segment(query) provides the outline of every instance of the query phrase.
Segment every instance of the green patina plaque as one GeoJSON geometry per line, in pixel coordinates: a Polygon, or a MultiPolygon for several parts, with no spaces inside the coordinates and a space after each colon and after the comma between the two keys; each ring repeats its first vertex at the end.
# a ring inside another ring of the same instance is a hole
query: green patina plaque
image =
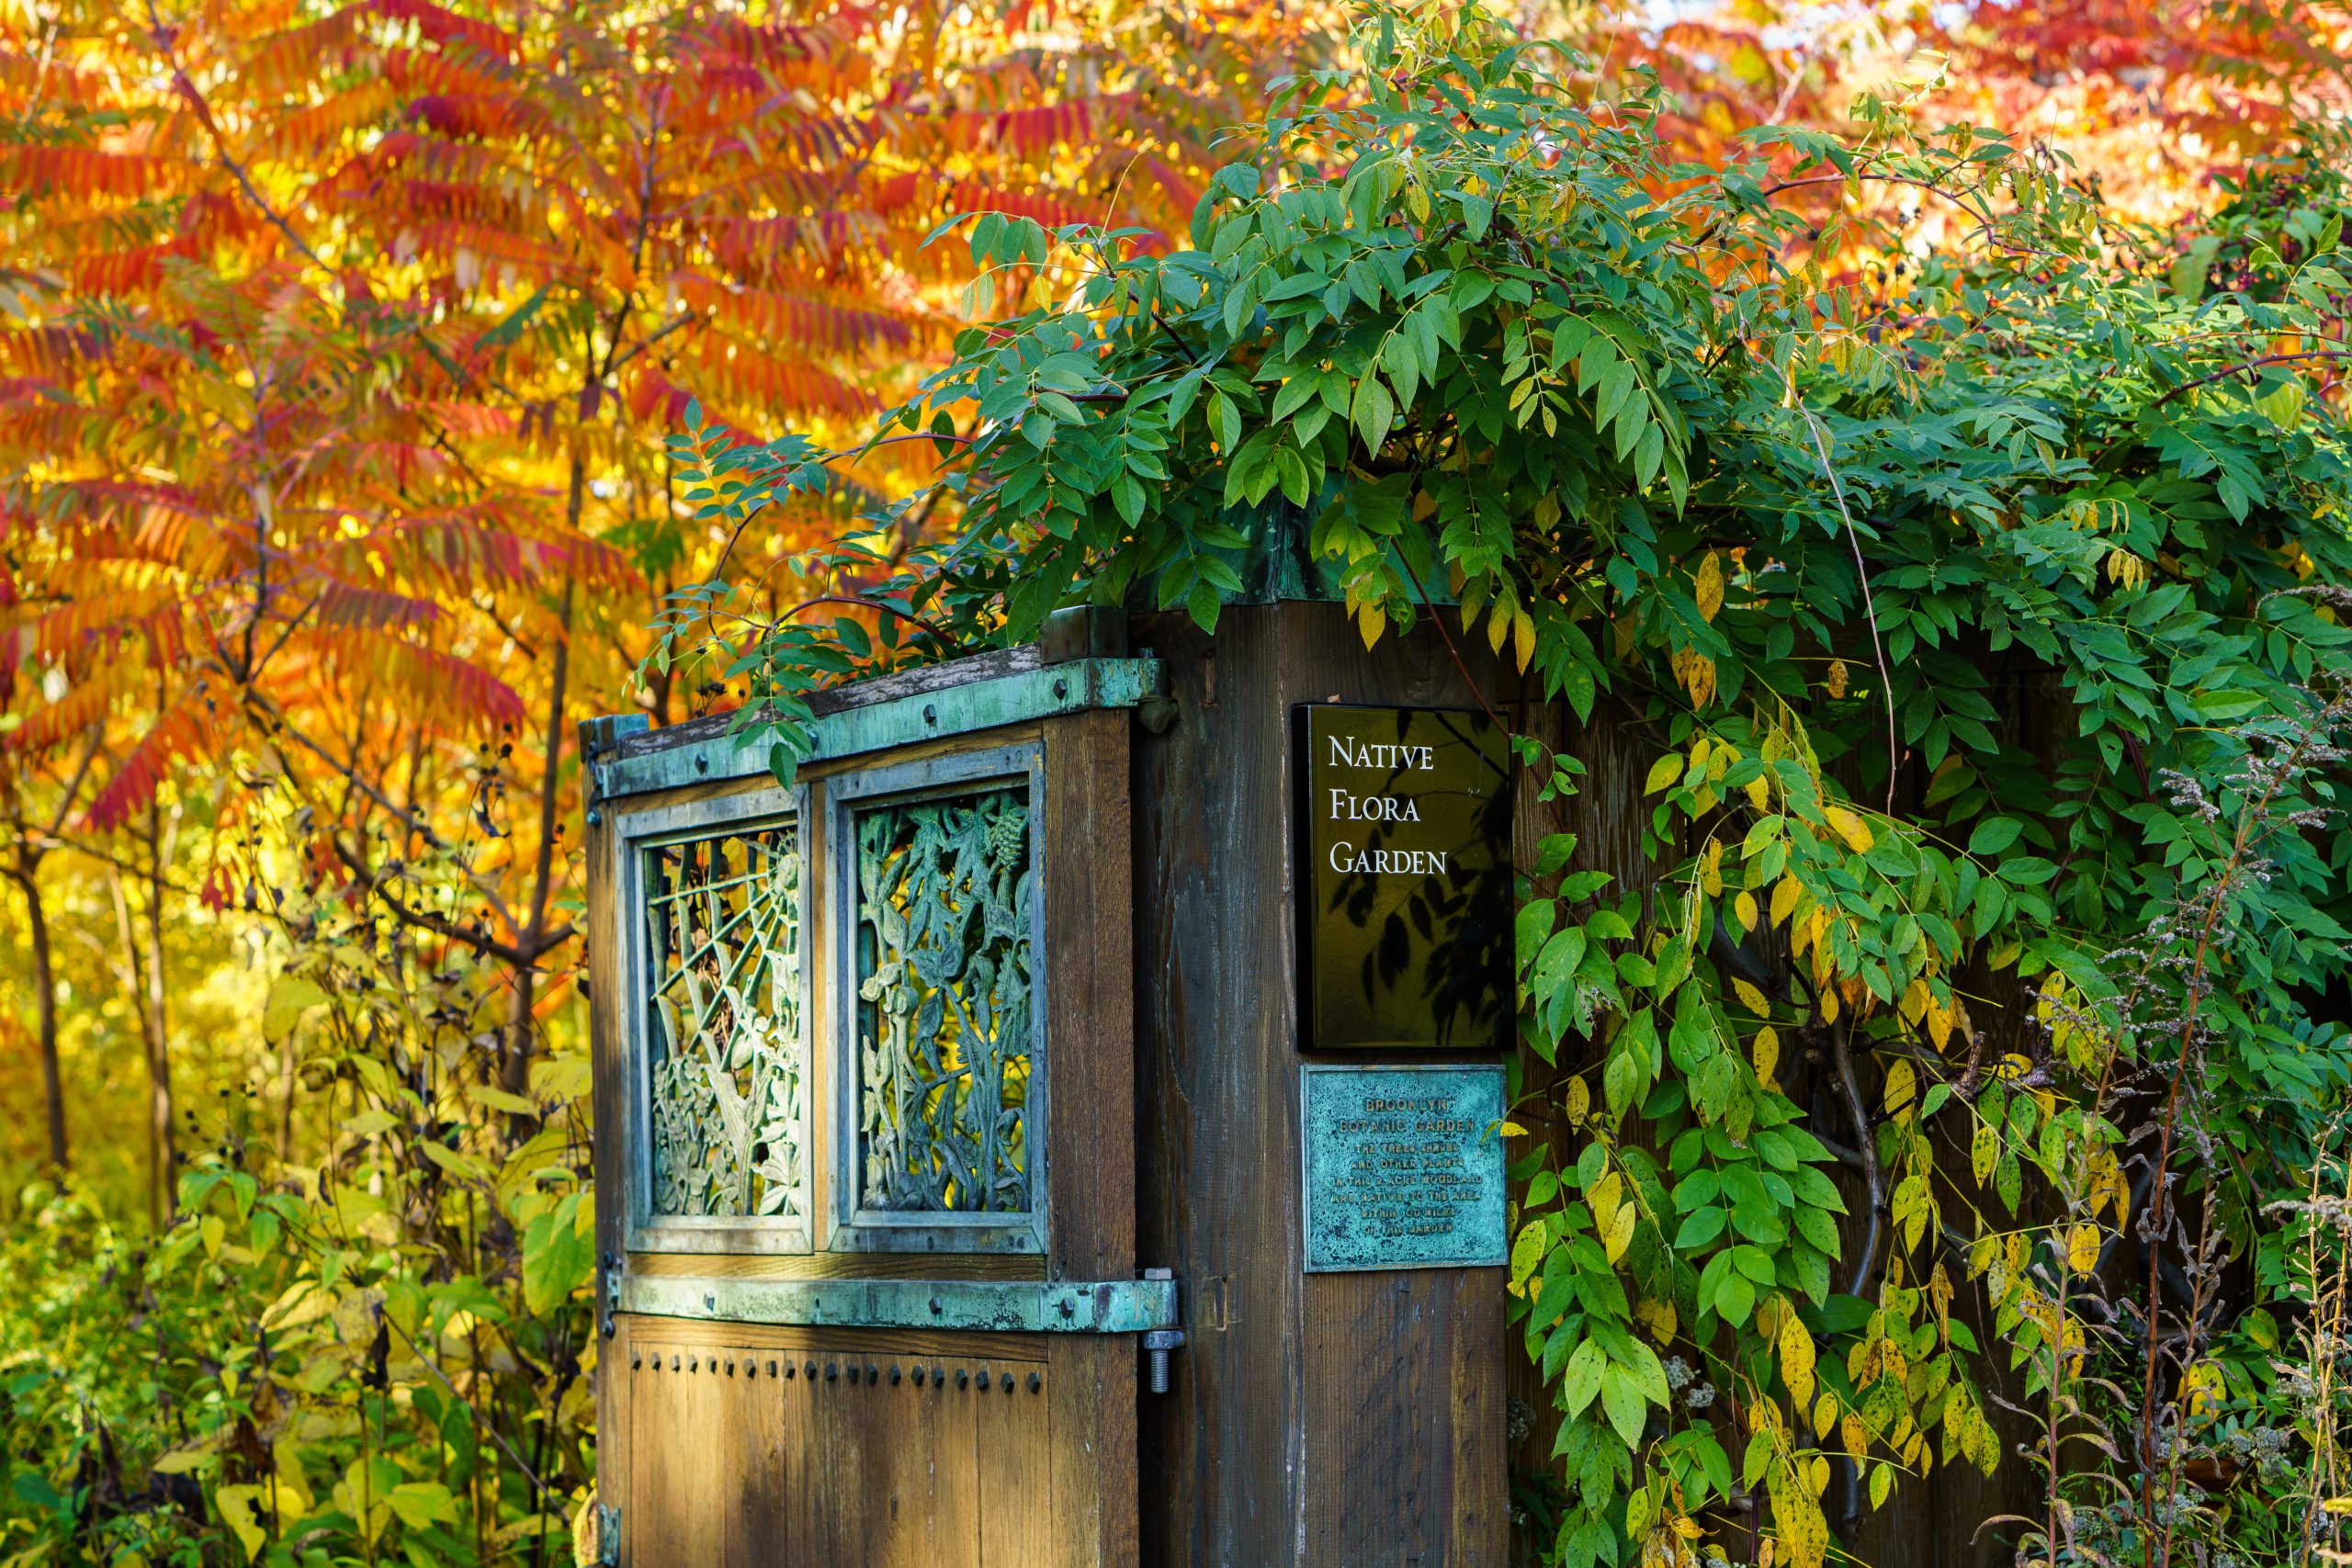
{"type": "Polygon", "coordinates": [[[1504,1113],[1504,1071],[1500,1066],[1362,1066],[1312,1063],[1301,1068],[1306,1272],[1502,1265],[1508,1254],[1504,1152],[1498,1127],[1504,1113]]]}

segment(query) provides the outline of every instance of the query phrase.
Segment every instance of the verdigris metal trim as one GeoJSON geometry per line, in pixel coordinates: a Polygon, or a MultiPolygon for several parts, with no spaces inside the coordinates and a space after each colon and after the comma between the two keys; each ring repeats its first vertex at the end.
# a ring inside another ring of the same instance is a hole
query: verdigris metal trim
{"type": "Polygon", "coordinates": [[[1180,1320],[1174,1280],[1070,1282],[965,1280],[781,1280],[663,1276],[623,1276],[620,1310],[630,1314],[714,1321],[806,1326],[937,1328],[969,1331],[1126,1334],[1174,1327],[1180,1320]]]}
{"type": "MultiPolygon", "coordinates": [[[[812,761],[825,761],[1093,709],[1135,707],[1163,690],[1164,671],[1158,659],[1091,657],[819,715],[811,724],[812,761]]],[[[596,801],[689,785],[756,777],[768,772],[767,750],[743,737],[728,735],[590,763],[596,801]]]]}

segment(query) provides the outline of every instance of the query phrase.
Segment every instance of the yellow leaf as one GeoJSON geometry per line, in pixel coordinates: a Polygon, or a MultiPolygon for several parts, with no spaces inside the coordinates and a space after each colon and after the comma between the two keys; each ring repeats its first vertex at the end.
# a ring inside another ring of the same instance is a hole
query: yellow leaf
{"type": "Polygon", "coordinates": [[[1870,1440],[1867,1428],[1857,1416],[1849,1412],[1843,1416],[1840,1423],[1840,1437],[1842,1444],[1848,1453],[1857,1459],[1864,1457],[1868,1451],[1870,1440]]]}
{"type": "Polygon", "coordinates": [[[1828,1460],[1824,1456],[1815,1455],[1810,1462],[1810,1484],[1816,1495],[1825,1492],[1831,1477],[1831,1469],[1828,1460]]]}
{"type": "Polygon", "coordinates": [[[272,1446],[277,1511],[282,1523],[288,1523],[311,1512],[315,1506],[314,1497],[303,1468],[300,1447],[290,1433],[281,1433],[272,1446]]]}
{"type": "Polygon", "coordinates": [[[1756,1075],[1760,1083],[1770,1087],[1772,1082],[1780,1052],[1780,1044],[1776,1031],[1769,1025],[1758,1030],[1753,1043],[1753,1055],[1756,1075]]]}
{"type": "Polygon", "coordinates": [[[1537,637],[1535,625],[1531,615],[1522,610],[1514,616],[1515,649],[1518,668],[1522,672],[1527,670],[1536,650],[1537,637]]]}
{"type": "Polygon", "coordinates": [[[1758,1017],[1769,1017],[1770,1010],[1769,1000],[1759,989],[1746,979],[1734,976],[1733,986],[1739,1001],[1753,1014],[1758,1017]]]}
{"type": "Polygon", "coordinates": [[[1760,912],[1754,896],[1746,890],[1736,893],[1734,903],[1735,912],[1744,931],[1751,931],[1757,929],[1759,921],[1760,912]]]}
{"type": "Polygon", "coordinates": [[[2068,1264],[2076,1273],[2086,1275],[2095,1268],[2101,1245],[2101,1235],[2097,1225],[2086,1223],[2079,1223],[2072,1227],[2067,1245],[2068,1264]]]}
{"type": "Polygon", "coordinates": [[[1569,1080],[1564,1094],[1565,1110],[1570,1122],[1581,1122],[1589,1113],[1590,1103],[1589,1089],[1580,1077],[1569,1080]]]}
{"type": "Polygon", "coordinates": [[[1925,977],[1915,977],[1905,988],[1899,1001],[1898,1011],[1905,1022],[1916,1025],[1925,1018],[1931,998],[1925,977]]]}
{"type": "Polygon", "coordinates": [[[1724,601],[1724,582],[1721,562],[1717,554],[1711,550],[1703,558],[1696,573],[1695,594],[1698,606],[1703,618],[1711,623],[1720,611],[1724,601]]]}
{"type": "Polygon", "coordinates": [[[1819,994],[1821,1017],[1825,1023],[1835,1023],[1839,1012],[1839,998],[1836,988],[1824,988],[1819,994]]]}
{"type": "Polygon", "coordinates": [[[571,1525],[574,1558],[577,1562],[593,1563],[604,1561],[603,1517],[598,1506],[597,1495],[591,1491],[582,1496],[571,1525]]]}
{"type": "Polygon", "coordinates": [[[1770,906],[1770,922],[1776,926],[1787,920],[1796,907],[1803,890],[1801,885],[1792,875],[1784,875],[1773,891],[1770,906]]]}
{"type": "Polygon", "coordinates": [[[1648,1330],[1653,1339],[1661,1346],[1669,1344],[1675,1337],[1679,1321],[1676,1309],[1670,1301],[1645,1297],[1636,1307],[1635,1315],[1648,1330]]]}
{"type": "Polygon", "coordinates": [[[169,1451],[153,1461],[150,1467],[153,1472],[163,1474],[181,1474],[209,1468],[218,1459],[217,1450],[192,1445],[169,1451]]]}
{"type": "Polygon", "coordinates": [[[1610,1223],[1623,1194],[1623,1180],[1617,1171],[1610,1170],[1598,1180],[1586,1199],[1598,1225],[1604,1227],[1610,1223]]]}
{"type": "Polygon", "coordinates": [[[1760,813],[1768,810],[1770,803],[1770,790],[1765,775],[1760,774],[1743,786],[1754,808],[1760,813]]]}
{"type": "Polygon", "coordinates": [[[1519,1137],[1527,1135],[1527,1131],[1523,1126],[1510,1121],[1505,1121],[1500,1123],[1499,1131],[1505,1137],[1519,1137]]]}
{"type": "Polygon", "coordinates": [[[1908,1061],[1897,1057],[1889,1066],[1885,1077],[1884,1102],[1888,1114],[1900,1119],[1906,1116],[1916,1102],[1917,1091],[1916,1075],[1908,1061]]]}
{"type": "Polygon", "coordinates": [[[1799,1410],[1812,1403],[1815,1391],[1815,1353],[1810,1334],[1794,1312],[1784,1313],[1777,1335],[1780,1355],[1780,1371],[1799,1410]]]}
{"type": "Polygon", "coordinates": [[[1835,1395],[1825,1390],[1815,1404],[1811,1419],[1816,1434],[1826,1438],[1838,1421],[1838,1412],[1835,1395]]]}
{"type": "Polygon", "coordinates": [[[1857,814],[1843,807],[1833,805],[1825,807],[1825,816],[1829,825],[1856,853],[1867,852],[1874,844],[1874,837],[1864,820],[1857,814]]]}
{"type": "Polygon", "coordinates": [[[1828,1539],[1827,1525],[1815,1495],[1800,1487],[1775,1486],[1772,1491],[1772,1510],[1776,1539],[1790,1568],[1820,1568],[1825,1559],[1828,1539]]]}
{"type": "Polygon", "coordinates": [[[1848,668],[1842,660],[1832,660],[1828,669],[1826,683],[1829,693],[1833,698],[1842,698],[1847,694],[1849,676],[1848,668]]]}
{"type": "Polygon", "coordinates": [[[1619,1260],[1629,1247],[1635,1231],[1636,1212],[1634,1203],[1627,1201],[1620,1204],[1601,1231],[1600,1236],[1607,1258],[1612,1265],[1619,1260]]]}
{"type": "Polygon", "coordinates": [[[1366,603],[1358,609],[1358,619],[1360,633],[1365,647],[1369,649],[1376,644],[1385,631],[1387,620],[1385,610],[1375,604],[1366,603]]]}
{"type": "Polygon", "coordinates": [[[1722,840],[1711,841],[1702,861],[1701,873],[1702,888],[1709,897],[1720,897],[1724,889],[1720,868],[1723,851],[1722,840]]]}
{"type": "Polygon", "coordinates": [[[235,1534],[248,1562],[254,1560],[267,1541],[268,1534],[262,1517],[260,1499],[264,1488],[250,1484],[222,1486],[216,1495],[215,1500],[219,1514],[235,1534]]]}
{"type": "Polygon", "coordinates": [[[2191,1367],[2184,1379],[2185,1391],[2188,1396],[2189,1415],[2199,1419],[2209,1418],[2216,1413],[2226,1392],[2223,1374],[2218,1363],[2207,1359],[2191,1367]]]}
{"type": "Polygon", "coordinates": [[[1682,649],[1672,655],[1671,667],[1677,680],[1689,693],[1694,708],[1703,708],[1712,701],[1716,686],[1715,670],[1712,660],[1692,650],[1682,649]]]}

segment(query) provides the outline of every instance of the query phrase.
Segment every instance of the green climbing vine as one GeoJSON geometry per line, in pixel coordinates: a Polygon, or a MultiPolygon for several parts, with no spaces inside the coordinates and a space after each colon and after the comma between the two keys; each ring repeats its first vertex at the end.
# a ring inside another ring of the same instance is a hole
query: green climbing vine
{"type": "MultiPolygon", "coordinates": [[[[935,448],[931,482],[876,504],[827,565],[853,613],[813,621],[721,578],[679,595],[653,652],[748,684],[745,731],[790,776],[809,689],[844,674],[1024,639],[1068,604],[1180,608],[1211,629],[1268,528],[1296,527],[1369,643],[1434,617],[1449,638],[1478,638],[1580,722],[1628,728],[1656,757],[1638,802],[1650,872],[1620,886],[1558,834],[1532,846],[1519,922],[1524,1046],[1515,1134],[1514,1314],[1555,1402],[1539,1544],[1568,1564],[1821,1563],[1861,1513],[1936,1465],[2035,1464],[2018,1545],[2038,1562],[2163,1561],[2253,1525],[2179,1479],[2195,1454],[2276,1427],[2278,1453],[2334,1453],[2335,1405],[2313,1406],[2267,1356],[2321,1295],[2312,1222],[2263,1217],[2332,1166],[2325,1127],[2352,1072],[2344,1010],[2349,836],[2335,803],[2346,709],[2352,468],[2338,412],[2340,180],[2227,215],[2230,252],[2118,227],[2051,155],[1979,129],[1917,130],[1903,105],[1859,100],[1852,138],[1768,130],[1731,166],[1672,167],[1650,130],[1656,101],[1596,102],[1580,64],[1476,10],[1362,15],[1358,68],[1293,82],[1270,108],[1260,158],[1219,172],[1182,248],[988,212],[948,223],[1020,309],[960,335],[953,360],[855,450],[747,443],[694,415],[673,452],[703,518],[735,530],[786,491],[828,489],[884,442],[935,448]]],[[[1545,800],[1577,788],[1577,759],[1522,735],[1518,754],[1545,800]]],[[[2318,1483],[2286,1507],[2304,1554],[2337,1538],[2318,1483]]]]}

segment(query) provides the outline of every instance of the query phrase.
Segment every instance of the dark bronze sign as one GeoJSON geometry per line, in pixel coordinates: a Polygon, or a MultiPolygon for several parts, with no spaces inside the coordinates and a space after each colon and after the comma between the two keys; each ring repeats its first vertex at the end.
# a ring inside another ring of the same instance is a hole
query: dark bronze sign
{"type": "Polygon", "coordinates": [[[1310,705],[1295,713],[1298,927],[1303,1047],[1339,1049],[1498,1048],[1509,1043],[1512,1023],[1510,807],[1506,736],[1486,715],[1463,711],[1310,705]]]}

